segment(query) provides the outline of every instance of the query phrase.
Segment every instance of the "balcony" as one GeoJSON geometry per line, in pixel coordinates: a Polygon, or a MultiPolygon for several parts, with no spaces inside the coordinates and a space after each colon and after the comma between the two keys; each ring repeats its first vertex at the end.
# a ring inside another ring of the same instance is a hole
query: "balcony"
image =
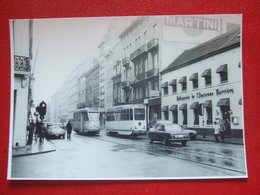
{"type": "Polygon", "coordinates": [[[141,72],[143,73],[138,73],[140,74],[136,75],[136,80],[140,81],[146,79],[146,73],[145,72],[141,72]]]}
{"type": "Polygon", "coordinates": [[[131,88],[130,87],[130,82],[128,81],[123,81],[121,85],[124,90],[131,88]]]}
{"type": "Polygon", "coordinates": [[[121,73],[117,74],[111,78],[113,80],[113,84],[120,83],[121,81],[121,73]]]}
{"type": "Polygon", "coordinates": [[[129,65],[130,63],[130,61],[128,57],[124,57],[122,61],[122,67],[123,65],[126,69],[129,65]]]}
{"type": "Polygon", "coordinates": [[[156,69],[154,68],[146,72],[146,77],[147,79],[153,77],[159,76],[159,69],[156,69]]]}
{"type": "Polygon", "coordinates": [[[27,73],[31,71],[31,69],[29,57],[19,56],[15,55],[14,58],[14,70],[16,71],[23,72],[27,72],[27,73]]]}
{"type": "Polygon", "coordinates": [[[159,40],[155,38],[156,39],[153,39],[147,43],[147,51],[152,49],[158,46],[159,44],[159,40]]]}
{"type": "Polygon", "coordinates": [[[146,53],[147,49],[147,45],[145,44],[143,45],[136,50],[130,54],[130,59],[133,60],[142,54],[146,53]]]}
{"type": "Polygon", "coordinates": [[[84,108],[86,107],[86,104],[84,103],[78,103],[77,105],[77,109],[84,108]]]}

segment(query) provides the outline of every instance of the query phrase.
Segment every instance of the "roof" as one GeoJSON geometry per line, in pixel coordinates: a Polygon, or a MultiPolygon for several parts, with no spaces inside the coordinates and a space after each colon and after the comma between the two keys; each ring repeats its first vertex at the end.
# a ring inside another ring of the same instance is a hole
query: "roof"
{"type": "Polygon", "coordinates": [[[168,72],[191,64],[204,59],[220,53],[240,46],[240,28],[237,28],[214,38],[207,41],[197,46],[190,49],[186,50],[173,61],[168,67],[161,71],[162,75],[168,72]]]}

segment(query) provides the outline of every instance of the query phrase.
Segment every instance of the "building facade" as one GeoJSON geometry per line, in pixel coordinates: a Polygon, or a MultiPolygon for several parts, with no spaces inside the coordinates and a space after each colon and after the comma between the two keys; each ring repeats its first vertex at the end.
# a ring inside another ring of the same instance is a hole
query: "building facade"
{"type": "Polygon", "coordinates": [[[32,20],[12,20],[10,24],[11,28],[12,52],[11,58],[13,78],[12,81],[12,107],[13,119],[11,124],[12,130],[12,139],[13,147],[24,147],[26,144],[27,136],[27,132],[26,128],[31,117],[30,115],[31,111],[30,105],[31,97],[31,87],[30,89],[31,81],[31,70],[32,48],[32,34],[33,24],[32,20]]]}
{"type": "Polygon", "coordinates": [[[243,137],[243,125],[242,90],[241,50],[240,43],[240,29],[235,29],[199,45],[184,52],[165,69],[161,72],[162,76],[162,83],[161,87],[162,99],[162,104],[161,108],[162,114],[162,118],[198,131],[200,133],[206,135],[214,134],[213,123],[217,118],[223,119],[226,131],[225,132],[226,136],[239,137],[243,137]]]}
{"type": "Polygon", "coordinates": [[[195,46],[212,38],[223,33],[224,29],[223,26],[224,22],[220,17],[214,16],[163,16],[159,17],[140,17],[136,19],[119,35],[123,51],[121,75],[122,75],[121,86],[123,90],[123,103],[143,103],[147,105],[148,115],[149,120],[161,118],[161,90],[160,90],[162,82],[159,72],[164,69],[179,55],[185,50],[195,46]]]}

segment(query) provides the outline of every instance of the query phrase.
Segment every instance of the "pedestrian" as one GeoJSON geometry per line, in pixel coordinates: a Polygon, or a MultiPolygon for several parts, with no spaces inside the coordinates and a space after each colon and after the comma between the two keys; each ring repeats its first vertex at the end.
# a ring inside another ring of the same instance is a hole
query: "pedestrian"
{"type": "Polygon", "coordinates": [[[66,126],[67,132],[67,139],[71,139],[72,127],[71,123],[70,122],[69,120],[66,126]]]}
{"type": "Polygon", "coordinates": [[[223,142],[224,140],[224,135],[225,127],[224,123],[222,119],[219,119],[220,129],[220,137],[223,142]]]}
{"type": "Polygon", "coordinates": [[[28,137],[27,145],[32,145],[34,130],[34,125],[33,121],[31,122],[30,123],[27,127],[27,131],[29,132],[28,137]]]}
{"type": "Polygon", "coordinates": [[[214,121],[214,133],[215,139],[218,143],[219,141],[218,137],[220,136],[220,125],[218,121],[214,121]]]}
{"type": "Polygon", "coordinates": [[[40,138],[39,142],[40,146],[44,141],[44,138],[46,134],[46,129],[43,122],[39,122],[39,140],[40,138]]]}

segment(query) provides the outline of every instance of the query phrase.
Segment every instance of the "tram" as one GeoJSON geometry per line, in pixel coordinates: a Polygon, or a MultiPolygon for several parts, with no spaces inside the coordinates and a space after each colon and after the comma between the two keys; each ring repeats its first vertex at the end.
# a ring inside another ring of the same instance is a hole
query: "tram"
{"type": "Polygon", "coordinates": [[[100,131],[100,129],[99,112],[97,108],[82,108],[74,111],[73,116],[73,129],[79,134],[86,134],[84,135],[91,134],[98,134],[100,131]]]}
{"type": "Polygon", "coordinates": [[[138,136],[138,135],[142,135],[146,134],[146,115],[145,106],[140,104],[128,104],[130,105],[125,105],[117,106],[107,110],[106,131],[107,135],[129,135],[133,137],[134,138],[138,136]]]}

